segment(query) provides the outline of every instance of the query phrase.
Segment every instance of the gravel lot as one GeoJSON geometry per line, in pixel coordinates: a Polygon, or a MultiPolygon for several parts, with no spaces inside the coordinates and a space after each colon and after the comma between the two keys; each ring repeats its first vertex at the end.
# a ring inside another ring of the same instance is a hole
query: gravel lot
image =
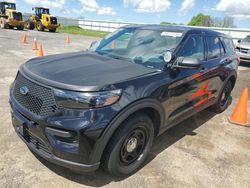
{"type": "Polygon", "coordinates": [[[85,187],[89,186],[100,187],[197,187],[250,187],[250,129],[229,124],[227,118],[231,112],[244,87],[250,88],[250,68],[247,66],[241,66],[239,72],[239,76],[236,87],[233,93],[233,98],[232,105],[224,113],[217,115],[206,110],[169,130],[157,139],[154,144],[149,158],[144,167],[137,173],[125,179],[113,179],[99,169],[96,173],[80,174],[58,166],[49,163],[38,157],[34,156],[31,152],[15,133],[11,123],[10,112],[8,101],[8,94],[9,86],[13,80],[20,65],[29,59],[36,56],[36,52],[32,51],[32,46],[33,38],[36,37],[39,42],[43,42],[45,55],[81,50],[87,48],[95,38],[79,36],[71,36],[72,43],[66,46],[66,34],[52,33],[45,32],[27,31],[28,43],[25,47],[21,42],[24,32],[9,30],[0,30],[0,154],[0,187],[85,187]]]}

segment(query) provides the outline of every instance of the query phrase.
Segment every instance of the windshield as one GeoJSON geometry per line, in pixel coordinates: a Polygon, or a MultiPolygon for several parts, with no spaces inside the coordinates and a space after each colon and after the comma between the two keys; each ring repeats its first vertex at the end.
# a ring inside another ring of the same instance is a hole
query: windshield
{"type": "Polygon", "coordinates": [[[168,52],[173,52],[179,42],[181,38],[183,33],[179,32],[164,30],[155,30],[128,28],[130,29],[122,29],[115,32],[109,35],[101,41],[94,45],[90,50],[95,51],[98,53],[107,55],[108,56],[119,59],[123,59],[151,68],[158,69],[162,69],[165,63],[164,59],[164,55],[168,52]]]}
{"type": "Polygon", "coordinates": [[[250,36],[247,36],[244,40],[243,38],[243,42],[247,42],[250,43],[250,36]]]}
{"type": "Polygon", "coordinates": [[[43,9],[42,12],[42,14],[49,14],[49,9],[43,9]]]}
{"type": "Polygon", "coordinates": [[[16,10],[16,7],[14,3],[5,3],[4,7],[5,9],[9,9],[16,10]]]}
{"type": "Polygon", "coordinates": [[[36,11],[36,14],[49,14],[49,9],[38,8],[36,11]]]}

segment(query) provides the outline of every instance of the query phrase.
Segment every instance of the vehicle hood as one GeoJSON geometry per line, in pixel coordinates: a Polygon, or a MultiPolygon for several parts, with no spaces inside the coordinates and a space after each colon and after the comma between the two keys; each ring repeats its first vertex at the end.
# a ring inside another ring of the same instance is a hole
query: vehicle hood
{"type": "Polygon", "coordinates": [[[250,43],[246,42],[242,42],[238,44],[237,47],[242,48],[250,49],[250,43]]]}
{"type": "Polygon", "coordinates": [[[23,74],[36,81],[43,84],[58,88],[79,91],[98,91],[117,83],[121,82],[148,74],[156,72],[157,70],[148,68],[128,61],[115,59],[110,57],[98,54],[94,52],[78,52],[76,53],[72,53],[48,56],[47,57],[31,59],[26,63],[21,66],[20,70],[23,74]]]}

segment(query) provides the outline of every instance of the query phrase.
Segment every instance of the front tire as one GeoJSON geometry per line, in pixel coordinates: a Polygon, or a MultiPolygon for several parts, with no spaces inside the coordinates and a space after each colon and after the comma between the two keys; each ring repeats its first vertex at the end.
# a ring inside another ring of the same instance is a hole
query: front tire
{"type": "Polygon", "coordinates": [[[42,23],[40,22],[38,22],[37,25],[37,30],[40,31],[44,31],[44,27],[42,23]]]}
{"type": "Polygon", "coordinates": [[[102,159],[102,165],[105,171],[106,171],[115,177],[125,177],[137,171],[141,167],[147,156],[151,148],[154,137],[154,127],[151,119],[147,115],[143,114],[136,114],[122,123],[118,129],[114,134],[105,150],[104,155],[102,159]]]}
{"type": "Polygon", "coordinates": [[[221,113],[226,110],[229,105],[231,97],[231,93],[233,88],[232,84],[229,80],[224,87],[222,91],[216,104],[211,107],[211,110],[215,112],[216,113],[221,113]]]}
{"type": "Polygon", "coordinates": [[[27,29],[32,30],[34,30],[34,22],[30,20],[27,21],[27,27],[26,25],[27,29]]]}
{"type": "Polygon", "coordinates": [[[8,24],[5,18],[1,18],[0,21],[0,25],[1,29],[7,29],[8,28],[8,24]]]}

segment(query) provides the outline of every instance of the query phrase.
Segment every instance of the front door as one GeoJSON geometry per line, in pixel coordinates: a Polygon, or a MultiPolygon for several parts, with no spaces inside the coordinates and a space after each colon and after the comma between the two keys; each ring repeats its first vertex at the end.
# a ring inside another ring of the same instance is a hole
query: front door
{"type": "MultiPolygon", "coordinates": [[[[211,96],[212,92],[209,88],[210,84],[210,80],[205,75],[209,72],[204,65],[206,64],[206,47],[204,37],[200,34],[196,34],[194,35],[190,35],[186,40],[181,50],[177,53],[177,57],[191,57],[199,59],[203,65],[199,68],[179,68],[171,74],[172,76],[172,83],[167,87],[169,99],[164,103],[167,125],[171,124],[177,121],[178,122],[186,118],[193,113],[195,109],[206,103],[211,96]]],[[[173,71],[172,69],[168,69],[169,72],[173,71]]]]}

